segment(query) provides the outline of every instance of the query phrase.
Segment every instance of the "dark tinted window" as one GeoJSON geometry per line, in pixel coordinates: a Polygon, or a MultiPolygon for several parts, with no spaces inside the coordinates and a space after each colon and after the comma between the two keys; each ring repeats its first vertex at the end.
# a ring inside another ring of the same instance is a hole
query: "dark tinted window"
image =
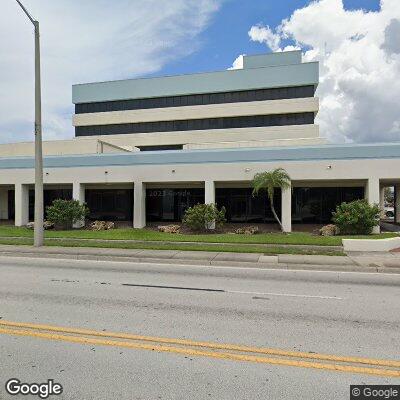
{"type": "Polygon", "coordinates": [[[222,104],[220,103],[244,102],[281,99],[298,98],[313,97],[315,93],[314,85],[305,86],[282,88],[259,89],[253,90],[202,94],[164,97],[101,102],[76,104],[75,109],[75,114],[125,110],[144,109],[152,108],[175,107],[191,105],[222,104]]]}
{"type": "MultiPolygon", "coordinates": [[[[261,192],[256,196],[252,196],[252,188],[216,188],[216,204],[220,207],[225,207],[226,211],[226,218],[228,222],[251,223],[269,223],[274,222],[274,217],[270,207],[266,192],[261,192]]],[[[281,214],[281,196],[280,189],[276,189],[274,195],[274,204],[279,217],[281,214]]]]}
{"type": "Polygon", "coordinates": [[[344,202],[349,202],[364,198],[364,187],[296,187],[293,189],[292,208],[292,219],[294,223],[331,223],[332,214],[335,210],[337,206],[344,202]]]}
{"type": "Polygon", "coordinates": [[[139,146],[137,147],[141,150],[139,151],[153,151],[172,150],[181,150],[183,149],[183,145],[161,145],[157,146],[139,146]]]}
{"type": "Polygon", "coordinates": [[[158,132],[184,131],[191,130],[220,129],[229,129],[249,127],[295,125],[314,124],[314,113],[296,113],[294,114],[262,115],[253,116],[201,119],[170,121],[162,121],[141,123],[123,124],[116,124],[93,126],[82,126],[74,128],[76,136],[82,136],[105,135],[137,133],[158,132]]]}
{"type": "Polygon", "coordinates": [[[121,221],[132,221],[133,215],[133,189],[86,189],[85,194],[86,202],[90,211],[88,218],[92,220],[121,221]]]}
{"type": "Polygon", "coordinates": [[[173,189],[155,188],[146,190],[146,221],[181,221],[187,208],[188,208],[200,203],[204,203],[204,189],[197,188],[183,189],[173,189]]]}

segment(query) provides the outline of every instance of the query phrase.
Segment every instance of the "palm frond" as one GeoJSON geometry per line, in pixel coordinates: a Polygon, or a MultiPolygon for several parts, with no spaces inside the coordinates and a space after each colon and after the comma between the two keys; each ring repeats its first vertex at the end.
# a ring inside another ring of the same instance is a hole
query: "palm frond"
{"type": "Polygon", "coordinates": [[[274,193],[274,189],[277,188],[285,189],[291,186],[291,181],[290,177],[286,171],[282,168],[278,168],[271,171],[267,171],[258,173],[253,177],[252,185],[253,189],[253,196],[257,195],[261,190],[266,190],[268,195],[269,199],[273,201],[274,193]]]}

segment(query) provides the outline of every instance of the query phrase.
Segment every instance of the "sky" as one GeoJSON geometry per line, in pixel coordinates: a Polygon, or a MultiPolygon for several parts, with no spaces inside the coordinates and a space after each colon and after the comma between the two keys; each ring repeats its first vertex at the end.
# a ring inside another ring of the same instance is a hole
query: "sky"
{"type": "MultiPolygon", "coordinates": [[[[210,71],[241,67],[241,55],[246,54],[257,54],[295,49],[302,49],[304,61],[320,61],[320,84],[317,92],[321,108],[317,118],[321,134],[332,142],[387,142],[400,141],[400,0],[253,0],[84,0],[24,0],[24,4],[41,24],[43,113],[43,135],[46,140],[72,138],[74,133],[71,122],[73,111],[71,99],[71,86],[75,83],[210,71]]],[[[33,140],[34,98],[33,28],[14,0],[3,0],[0,19],[0,143],[33,140]]]]}

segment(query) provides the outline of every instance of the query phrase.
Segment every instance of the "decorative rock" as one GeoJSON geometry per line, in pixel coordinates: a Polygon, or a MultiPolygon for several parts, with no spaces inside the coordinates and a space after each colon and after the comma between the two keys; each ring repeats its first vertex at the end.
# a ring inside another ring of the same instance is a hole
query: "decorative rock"
{"type": "Polygon", "coordinates": [[[325,226],[324,226],[319,230],[319,234],[323,236],[334,236],[338,234],[339,232],[339,230],[337,226],[333,224],[329,224],[325,226]]]}
{"type": "Polygon", "coordinates": [[[115,223],[113,222],[107,222],[106,225],[106,230],[110,230],[115,228],[115,223]]]}
{"type": "Polygon", "coordinates": [[[34,228],[34,222],[30,222],[26,224],[26,228],[33,230],[34,228]]]}
{"type": "Polygon", "coordinates": [[[235,234],[242,234],[251,235],[256,234],[260,231],[259,230],[258,226],[248,226],[250,227],[245,227],[239,228],[235,230],[235,234]]]}
{"type": "Polygon", "coordinates": [[[108,230],[114,229],[115,225],[114,222],[100,221],[95,221],[90,225],[91,230],[97,231],[108,230]]]}
{"type": "MultiPolygon", "coordinates": [[[[53,223],[50,221],[44,221],[43,226],[44,230],[47,230],[54,229],[54,223],[53,223]]],[[[29,222],[26,226],[26,228],[33,230],[35,225],[34,222],[29,222]]]]}
{"type": "Polygon", "coordinates": [[[178,225],[168,225],[164,226],[158,226],[158,231],[162,232],[175,234],[180,233],[180,226],[178,225]]]}
{"type": "Polygon", "coordinates": [[[49,221],[44,221],[44,222],[43,226],[45,230],[50,230],[55,228],[53,227],[55,227],[53,222],[49,221]]]}

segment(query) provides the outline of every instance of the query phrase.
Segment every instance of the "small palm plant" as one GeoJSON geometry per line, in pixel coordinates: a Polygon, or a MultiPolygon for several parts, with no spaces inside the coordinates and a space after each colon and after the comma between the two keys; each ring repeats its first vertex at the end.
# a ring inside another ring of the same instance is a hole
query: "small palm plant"
{"type": "Polygon", "coordinates": [[[266,190],[270,204],[273,215],[280,227],[282,232],[284,232],[284,229],[282,223],[277,214],[275,210],[274,203],[274,192],[275,188],[288,189],[291,185],[291,181],[290,177],[286,171],[282,168],[278,168],[271,171],[268,171],[257,173],[253,178],[252,184],[253,188],[253,196],[257,195],[261,190],[266,190]]]}

